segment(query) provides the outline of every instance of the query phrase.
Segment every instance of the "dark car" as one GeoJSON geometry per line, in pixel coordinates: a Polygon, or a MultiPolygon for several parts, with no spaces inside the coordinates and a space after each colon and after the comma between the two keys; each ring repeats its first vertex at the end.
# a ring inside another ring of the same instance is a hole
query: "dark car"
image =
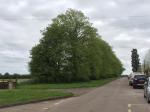
{"type": "Polygon", "coordinates": [[[147,80],[144,85],[144,98],[146,98],[147,102],[150,103],[150,77],[148,77],[147,80]]]}
{"type": "Polygon", "coordinates": [[[135,75],[133,79],[133,87],[134,89],[138,87],[144,87],[144,83],[146,82],[146,76],[144,75],[135,75]]]}

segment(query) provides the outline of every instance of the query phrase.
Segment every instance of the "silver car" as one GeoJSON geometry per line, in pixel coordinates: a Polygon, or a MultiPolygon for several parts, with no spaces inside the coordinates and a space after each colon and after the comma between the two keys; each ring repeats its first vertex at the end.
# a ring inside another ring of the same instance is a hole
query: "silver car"
{"type": "Polygon", "coordinates": [[[150,103],[150,77],[148,77],[147,80],[144,85],[144,98],[146,98],[147,102],[150,103]]]}

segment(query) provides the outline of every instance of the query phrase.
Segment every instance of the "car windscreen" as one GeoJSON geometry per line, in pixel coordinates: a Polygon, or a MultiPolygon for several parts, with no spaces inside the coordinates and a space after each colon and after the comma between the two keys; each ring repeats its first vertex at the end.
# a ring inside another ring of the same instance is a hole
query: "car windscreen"
{"type": "Polygon", "coordinates": [[[147,77],[144,76],[146,75],[135,75],[134,78],[142,78],[142,79],[147,77]]]}

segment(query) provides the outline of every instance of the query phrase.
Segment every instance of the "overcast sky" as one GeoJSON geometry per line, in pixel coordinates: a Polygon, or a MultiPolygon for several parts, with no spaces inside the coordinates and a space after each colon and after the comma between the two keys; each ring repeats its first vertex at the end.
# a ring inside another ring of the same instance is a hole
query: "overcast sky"
{"type": "Polygon", "coordinates": [[[132,48],[137,48],[139,52],[141,58],[141,62],[142,62],[144,55],[150,46],[150,0],[0,0],[0,73],[10,72],[11,73],[28,73],[28,63],[30,59],[30,51],[33,46],[38,43],[38,42],[41,37],[40,31],[49,24],[51,23],[51,19],[56,17],[59,14],[65,12],[69,8],[80,10],[85,13],[85,15],[89,17],[89,19],[98,30],[99,33],[105,41],[106,41],[112,46],[115,53],[121,60],[123,64],[126,69],[126,73],[131,73],[131,52],[132,48]]]}

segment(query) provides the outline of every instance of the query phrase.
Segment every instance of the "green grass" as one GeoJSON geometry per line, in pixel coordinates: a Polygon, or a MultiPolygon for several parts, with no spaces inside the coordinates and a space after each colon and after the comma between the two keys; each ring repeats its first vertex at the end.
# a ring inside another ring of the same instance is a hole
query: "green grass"
{"type": "Polygon", "coordinates": [[[72,93],[68,93],[57,91],[44,90],[40,90],[24,89],[17,89],[15,90],[0,90],[0,106],[12,104],[21,103],[26,103],[32,101],[38,100],[42,100],[50,98],[58,97],[71,96],[72,96],[72,93]]]}
{"type": "Polygon", "coordinates": [[[72,83],[54,84],[31,84],[21,85],[17,87],[19,88],[12,90],[0,90],[0,106],[12,104],[21,103],[26,103],[31,101],[40,100],[51,98],[57,97],[72,96],[74,95],[71,93],[69,93],[63,92],[63,89],[78,88],[85,88],[96,87],[101,86],[110,82],[116,79],[117,78],[112,78],[110,79],[96,80],[88,82],[82,82],[72,83]],[[58,89],[57,91],[53,91],[53,90],[58,89]]]}
{"type": "Polygon", "coordinates": [[[116,79],[117,78],[108,78],[110,79],[95,80],[88,82],[82,82],[72,83],[68,83],[54,84],[37,84],[23,85],[22,85],[17,88],[24,89],[63,89],[78,88],[85,88],[96,87],[101,86],[110,82],[116,79]]]}

